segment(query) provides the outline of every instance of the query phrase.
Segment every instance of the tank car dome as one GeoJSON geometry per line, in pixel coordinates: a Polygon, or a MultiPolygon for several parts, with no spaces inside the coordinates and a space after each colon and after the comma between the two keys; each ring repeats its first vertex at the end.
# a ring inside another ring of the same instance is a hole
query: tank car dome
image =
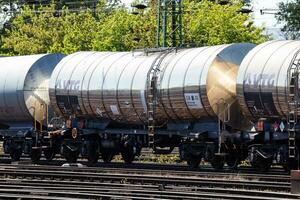
{"type": "Polygon", "coordinates": [[[285,118],[288,112],[287,87],[287,77],[288,69],[296,52],[300,50],[300,41],[290,41],[271,41],[259,45],[250,51],[241,64],[237,80],[237,87],[238,101],[243,112],[248,119],[255,122],[261,118],[271,118],[278,119],[285,118]]]}
{"type": "Polygon", "coordinates": [[[39,105],[44,104],[49,104],[48,83],[50,77],[53,70],[59,61],[63,58],[63,54],[44,54],[42,55],[19,56],[7,57],[0,57],[0,122],[6,124],[17,122],[33,122],[34,111],[36,110],[36,116],[38,120],[47,118],[45,114],[41,114],[41,112],[47,108],[39,108],[39,105]]]}

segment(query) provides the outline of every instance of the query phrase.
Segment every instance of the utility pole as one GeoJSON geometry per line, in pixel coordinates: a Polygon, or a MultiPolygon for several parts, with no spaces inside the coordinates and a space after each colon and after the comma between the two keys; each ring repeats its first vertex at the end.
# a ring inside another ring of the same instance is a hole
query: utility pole
{"type": "Polygon", "coordinates": [[[182,23],[182,0],[158,0],[157,15],[157,47],[182,47],[183,42],[182,23]]]}

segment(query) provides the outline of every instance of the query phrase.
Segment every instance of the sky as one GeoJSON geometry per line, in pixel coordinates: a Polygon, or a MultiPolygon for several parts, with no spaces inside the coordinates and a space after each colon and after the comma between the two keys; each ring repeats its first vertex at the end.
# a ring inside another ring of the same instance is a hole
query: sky
{"type": "Polygon", "coordinates": [[[284,39],[282,32],[281,33],[280,29],[282,26],[282,24],[278,24],[277,20],[275,18],[274,11],[267,10],[269,9],[273,9],[277,10],[278,8],[278,4],[281,2],[287,2],[292,0],[252,0],[252,1],[251,5],[254,12],[252,14],[253,19],[256,26],[265,27],[266,29],[266,33],[272,35],[274,39],[284,39]],[[267,13],[261,14],[260,10],[262,10],[267,13]]]}
{"type": "Polygon", "coordinates": [[[122,2],[126,4],[129,4],[133,1],[131,0],[122,0],[122,2]]]}

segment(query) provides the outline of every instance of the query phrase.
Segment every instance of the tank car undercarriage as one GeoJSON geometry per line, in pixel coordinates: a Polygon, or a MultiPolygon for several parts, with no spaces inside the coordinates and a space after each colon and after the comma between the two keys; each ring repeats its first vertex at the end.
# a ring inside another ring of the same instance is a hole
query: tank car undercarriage
{"type": "MultiPolygon", "coordinates": [[[[286,129],[274,129],[271,124],[263,121],[263,126],[259,131],[245,132],[238,131],[234,133],[224,129],[219,136],[218,123],[213,122],[195,123],[185,129],[185,125],[176,124],[176,129],[169,128],[156,130],[153,147],[153,153],[162,154],[166,154],[171,153],[175,146],[179,148],[179,156],[181,161],[186,161],[189,166],[196,169],[202,161],[210,163],[214,169],[219,170],[224,167],[228,169],[236,169],[241,162],[245,160],[249,161],[252,167],[260,171],[267,171],[273,165],[281,166],[286,170],[297,167],[298,159],[298,148],[300,144],[300,138],[296,137],[296,146],[297,148],[296,159],[290,162],[288,148],[288,133],[286,129]]],[[[142,148],[149,147],[149,138],[147,130],[137,127],[114,129],[108,127],[102,130],[98,128],[104,125],[100,123],[97,130],[95,121],[92,123],[94,127],[82,127],[82,120],[73,119],[65,122],[69,125],[62,129],[44,131],[36,130],[27,130],[23,132],[19,131],[12,134],[13,130],[7,131],[1,130],[2,138],[4,142],[4,152],[10,154],[12,161],[18,161],[22,154],[29,155],[33,162],[38,162],[43,154],[46,160],[50,161],[58,154],[65,158],[67,162],[72,163],[76,162],[78,158],[82,158],[87,159],[89,165],[91,166],[97,163],[100,156],[103,162],[109,163],[116,155],[120,154],[125,163],[129,164],[133,162],[136,156],[139,156],[142,148]]]]}

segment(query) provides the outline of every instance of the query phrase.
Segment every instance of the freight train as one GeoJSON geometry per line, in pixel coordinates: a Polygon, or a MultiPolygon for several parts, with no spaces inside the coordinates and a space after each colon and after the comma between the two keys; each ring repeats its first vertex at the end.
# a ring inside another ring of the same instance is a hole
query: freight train
{"type": "Polygon", "coordinates": [[[242,160],[248,159],[254,168],[265,171],[274,163],[282,166],[287,170],[296,167],[299,162],[299,128],[298,124],[299,102],[299,75],[300,41],[271,41],[258,45],[244,43],[185,49],[148,49],[129,52],[78,52],[67,56],[60,54],[49,54],[0,58],[0,134],[5,153],[9,153],[12,160],[19,160],[22,154],[29,154],[33,162],[37,162],[42,156],[51,161],[56,154],[60,154],[69,162],[75,162],[80,157],[86,158],[90,165],[97,163],[100,156],[104,162],[110,162],[116,154],[121,154],[125,163],[131,163],[144,147],[151,147],[154,153],[167,154],[178,146],[181,160],[186,161],[189,166],[197,168],[202,159],[208,162],[216,169],[222,169],[225,163],[228,168],[236,168],[242,160]]]}

